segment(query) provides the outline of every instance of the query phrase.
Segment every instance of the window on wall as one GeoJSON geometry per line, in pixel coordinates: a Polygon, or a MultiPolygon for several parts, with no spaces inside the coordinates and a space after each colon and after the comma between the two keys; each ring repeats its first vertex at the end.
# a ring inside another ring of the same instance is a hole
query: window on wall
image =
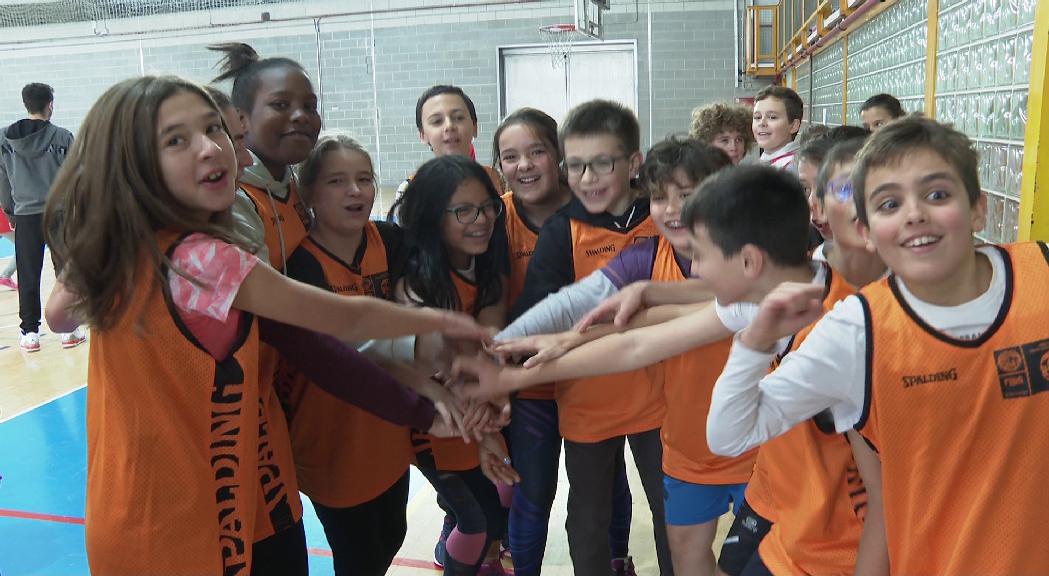
{"type": "Polygon", "coordinates": [[[524,106],[541,109],[560,123],[569,109],[580,103],[597,98],[608,99],[619,102],[637,112],[636,44],[632,42],[605,42],[601,43],[575,45],[567,66],[552,66],[549,49],[545,46],[506,47],[499,49],[500,61],[500,118],[524,106]]]}
{"type": "Polygon", "coordinates": [[[797,32],[802,26],[804,19],[803,8],[804,10],[803,0],[791,0],[791,7],[793,24],[792,27],[792,32],[797,32]]]}
{"type": "Polygon", "coordinates": [[[817,7],[817,0],[804,0],[804,16],[806,19],[814,13],[817,7]]]}
{"type": "Polygon", "coordinates": [[[790,36],[789,28],[787,27],[786,12],[785,5],[781,2],[779,7],[777,28],[779,32],[779,42],[777,48],[777,53],[780,51],[790,36]]]}
{"type": "Polygon", "coordinates": [[[786,27],[784,33],[784,40],[786,44],[794,36],[795,30],[793,4],[792,0],[783,0],[784,12],[786,27]]]}

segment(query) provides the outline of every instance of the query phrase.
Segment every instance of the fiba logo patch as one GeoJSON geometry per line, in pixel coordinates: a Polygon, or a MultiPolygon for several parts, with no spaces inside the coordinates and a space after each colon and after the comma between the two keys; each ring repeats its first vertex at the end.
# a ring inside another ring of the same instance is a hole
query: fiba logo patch
{"type": "Polygon", "coordinates": [[[994,351],[995,365],[1003,398],[1015,398],[1026,397],[1043,392],[1049,391],[1049,339],[1046,339],[994,351]]]}
{"type": "Polygon", "coordinates": [[[392,288],[388,272],[385,271],[381,273],[363,277],[364,294],[384,299],[390,299],[392,292],[392,288]]]}
{"type": "Polygon", "coordinates": [[[1010,373],[1015,372],[1021,369],[1023,364],[1023,358],[1021,353],[1015,349],[1008,349],[1003,351],[997,356],[996,361],[999,373],[1010,373]]]}

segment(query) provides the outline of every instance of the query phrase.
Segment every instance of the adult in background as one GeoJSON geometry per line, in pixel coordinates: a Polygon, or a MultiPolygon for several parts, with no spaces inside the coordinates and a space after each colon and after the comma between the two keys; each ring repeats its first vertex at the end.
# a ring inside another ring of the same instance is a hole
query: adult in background
{"type": "MultiPolygon", "coordinates": [[[[29,116],[6,127],[0,134],[0,205],[15,228],[16,266],[19,283],[20,348],[28,353],[40,350],[39,328],[41,315],[40,278],[42,273],[45,244],[43,226],[43,212],[52,182],[73,143],[72,132],[50,123],[54,107],[54,91],[50,85],[30,82],[22,90],[22,99],[29,116]]],[[[74,331],[61,335],[62,347],[74,347],[84,342],[86,338],[84,331],[78,326],[74,331]]],[[[54,262],[57,275],[61,270],[60,262],[54,262]]]]}

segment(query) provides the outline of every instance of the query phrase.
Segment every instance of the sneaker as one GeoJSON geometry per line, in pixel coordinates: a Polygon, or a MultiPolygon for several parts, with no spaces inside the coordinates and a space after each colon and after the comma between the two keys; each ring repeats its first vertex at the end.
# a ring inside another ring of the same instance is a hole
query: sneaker
{"type": "Polygon", "coordinates": [[[40,338],[38,332],[29,332],[21,334],[19,345],[22,350],[29,353],[40,351],[40,338]]]}
{"type": "Polygon", "coordinates": [[[61,334],[61,346],[66,349],[73,348],[78,346],[86,341],[86,334],[81,327],[77,327],[73,332],[61,334]]]}
{"type": "Polygon", "coordinates": [[[16,283],[9,277],[0,278],[0,286],[3,286],[13,291],[17,291],[18,287],[16,283]]]}
{"type": "Polygon", "coordinates": [[[612,572],[617,576],[637,576],[634,566],[632,562],[632,557],[628,556],[623,558],[616,558],[612,560],[612,572]]]}
{"type": "Polygon", "coordinates": [[[439,539],[435,546],[434,553],[434,566],[443,570],[447,553],[446,546],[447,539],[456,525],[454,518],[446,513],[443,523],[439,539]]]}

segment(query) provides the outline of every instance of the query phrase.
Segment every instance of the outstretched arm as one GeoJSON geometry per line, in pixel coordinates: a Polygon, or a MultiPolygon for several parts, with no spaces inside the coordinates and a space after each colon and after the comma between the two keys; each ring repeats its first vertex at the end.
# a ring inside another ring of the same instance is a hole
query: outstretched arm
{"type": "Polygon", "coordinates": [[[506,340],[521,337],[567,331],[586,314],[605,299],[617,292],[615,285],[600,271],[596,271],[576,283],[568,285],[549,295],[522,314],[496,336],[496,340],[506,340]]]}
{"type": "Polygon", "coordinates": [[[816,324],[800,346],[786,355],[777,369],[770,373],[767,369],[776,356],[775,329],[765,330],[781,322],[776,317],[761,319],[766,311],[764,301],[756,319],[736,338],[722,373],[715,385],[707,421],[707,438],[712,452],[719,455],[736,456],[784,433],[798,423],[828,408],[832,411],[837,429],[842,432],[855,424],[863,404],[865,373],[865,338],[863,314],[857,301],[851,297],[839,304],[816,324]],[[746,337],[751,329],[754,339],[749,343],[746,337]]]}
{"type": "Polygon", "coordinates": [[[488,331],[466,315],[430,309],[412,308],[367,296],[348,298],[299,282],[286,278],[268,266],[255,266],[247,276],[237,293],[233,306],[260,316],[324,333],[349,341],[390,338],[410,334],[441,332],[453,337],[483,340],[488,337],[488,331]]]}
{"type": "Polygon", "coordinates": [[[588,343],[613,334],[659,324],[696,312],[709,305],[709,301],[701,304],[685,305],[665,305],[645,309],[635,314],[625,326],[613,324],[603,324],[580,331],[574,329],[552,334],[539,334],[496,343],[492,351],[505,357],[531,356],[522,364],[527,369],[560,357],[572,350],[588,343]]]}
{"type": "Polygon", "coordinates": [[[369,360],[352,347],[333,337],[268,319],[259,318],[259,339],[276,348],[286,360],[314,383],[337,398],[360,408],[394,424],[428,431],[434,423],[435,410],[433,404],[400,384],[384,370],[369,360]]]}
{"type": "Polygon", "coordinates": [[[462,372],[478,374],[481,384],[471,393],[485,398],[548,382],[622,372],[642,368],[731,335],[718,318],[712,304],[700,310],[662,324],[610,335],[579,347],[557,359],[529,369],[506,368],[500,369],[489,362],[479,358],[465,358],[458,360],[462,372]]]}
{"type": "Polygon", "coordinates": [[[646,281],[636,282],[625,287],[618,293],[608,298],[583,317],[576,325],[577,330],[584,330],[596,324],[610,322],[618,326],[624,326],[633,321],[635,315],[647,308],[666,305],[691,305],[710,302],[714,297],[703,281],[694,279],[675,282],[660,282],[646,281]]]}

